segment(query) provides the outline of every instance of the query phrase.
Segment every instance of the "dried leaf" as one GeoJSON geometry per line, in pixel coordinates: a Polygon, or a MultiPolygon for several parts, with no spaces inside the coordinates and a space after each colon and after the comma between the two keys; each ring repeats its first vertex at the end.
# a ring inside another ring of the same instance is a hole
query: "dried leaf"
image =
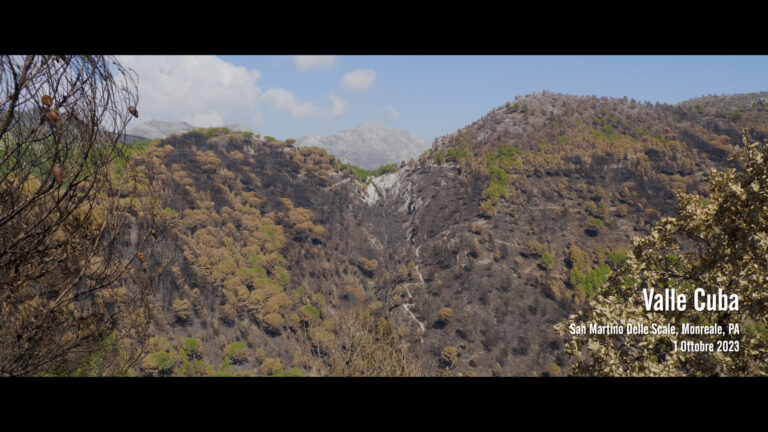
{"type": "Polygon", "coordinates": [[[51,171],[54,177],[55,182],[60,185],[62,184],[63,180],[63,170],[60,165],[56,165],[52,167],[51,171]]]}

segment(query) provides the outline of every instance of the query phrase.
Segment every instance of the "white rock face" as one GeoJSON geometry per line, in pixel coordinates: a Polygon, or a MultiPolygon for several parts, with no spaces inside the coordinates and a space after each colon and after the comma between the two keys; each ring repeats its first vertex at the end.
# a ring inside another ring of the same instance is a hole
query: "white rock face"
{"type": "Polygon", "coordinates": [[[373,178],[371,184],[367,185],[364,201],[370,205],[375,204],[379,199],[386,198],[394,198],[399,211],[405,212],[409,212],[409,206],[417,207],[423,205],[423,199],[416,194],[414,190],[415,184],[407,179],[410,170],[406,168],[392,173],[373,178]]]}
{"type": "MultiPolygon", "coordinates": [[[[128,134],[134,135],[150,139],[162,139],[176,133],[183,133],[199,128],[184,122],[167,122],[159,120],[148,120],[128,130],[128,134]]],[[[239,124],[229,124],[224,126],[232,131],[241,132],[255,132],[246,126],[239,124]]]]}
{"type": "Polygon", "coordinates": [[[168,122],[157,120],[148,120],[126,131],[131,135],[135,135],[151,139],[161,139],[175,133],[183,133],[195,129],[195,127],[185,122],[168,122]]]}
{"type": "Polygon", "coordinates": [[[430,147],[429,143],[421,137],[410,133],[394,129],[380,123],[365,123],[355,128],[343,131],[327,137],[312,135],[297,138],[296,146],[315,146],[323,148],[343,162],[350,163],[365,169],[373,169],[385,164],[399,163],[417,157],[430,147]]]}

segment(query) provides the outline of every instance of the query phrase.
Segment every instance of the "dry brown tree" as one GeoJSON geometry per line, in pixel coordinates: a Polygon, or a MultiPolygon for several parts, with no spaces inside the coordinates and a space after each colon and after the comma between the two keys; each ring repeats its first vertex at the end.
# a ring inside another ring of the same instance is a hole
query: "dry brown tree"
{"type": "MultiPolygon", "coordinates": [[[[0,56],[0,376],[55,374],[59,375],[121,373],[137,361],[147,333],[151,301],[151,278],[141,270],[135,252],[125,255],[118,246],[122,226],[131,213],[148,214],[147,198],[151,193],[146,172],[126,166],[125,128],[130,120],[138,115],[136,107],[138,100],[135,72],[124,69],[113,57],[93,56],[31,56],[0,56]],[[115,177],[114,168],[117,164],[124,168],[119,179],[115,177]]],[[[142,227],[144,233],[153,230],[149,223],[142,227]]]]}
{"type": "Polygon", "coordinates": [[[316,361],[310,374],[324,376],[411,377],[425,376],[427,373],[420,358],[409,348],[394,326],[392,322],[383,317],[376,319],[368,308],[354,307],[339,312],[325,321],[321,327],[310,329],[309,334],[311,353],[316,361]]]}

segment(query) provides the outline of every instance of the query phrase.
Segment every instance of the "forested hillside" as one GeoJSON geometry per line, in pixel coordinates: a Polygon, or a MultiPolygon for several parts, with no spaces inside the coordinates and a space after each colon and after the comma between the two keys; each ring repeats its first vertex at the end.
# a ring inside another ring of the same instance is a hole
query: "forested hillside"
{"type": "MultiPolygon", "coordinates": [[[[469,126],[437,141],[433,149],[395,172],[361,184],[351,171],[320,149],[287,147],[282,141],[256,141],[247,135],[211,130],[176,136],[152,145],[148,152],[165,171],[162,206],[179,218],[178,253],[159,289],[157,332],[170,342],[164,351],[173,354],[185,336],[198,338],[206,361],[216,370],[234,344],[247,352],[233,365],[236,373],[268,373],[277,361],[284,368],[311,374],[324,370],[315,345],[339,314],[351,307],[365,307],[390,321],[424,364],[426,374],[506,375],[559,374],[567,363],[559,338],[550,327],[584,305],[612,271],[624,264],[632,236],[645,234],[660,217],[676,212],[675,190],[702,191],[707,168],[727,166],[727,156],[739,145],[742,128],[756,137],[766,136],[760,95],[742,96],[741,117],[711,101],[707,105],[651,106],[630,101],[541,94],[518,99],[469,126]]],[[[185,359],[177,358],[172,373],[185,359]]]]}
{"type": "MultiPolygon", "coordinates": [[[[642,103],[632,100],[542,93],[520,97],[435,142],[429,150],[407,162],[368,169],[353,166],[316,147],[294,147],[295,142],[222,128],[197,129],[155,140],[125,142],[126,125],[136,116],[135,76],[100,57],[43,56],[32,58],[2,58],[3,101],[0,106],[0,375],[263,376],[558,376],[570,373],[598,374],[605,371],[576,358],[580,348],[555,331],[555,325],[591,313],[597,305],[638,300],[626,291],[622,301],[604,299],[615,285],[645,256],[631,238],[658,235],[657,222],[676,215],[682,218],[697,203],[724,202],[749,208],[750,223],[722,225],[723,217],[712,219],[713,235],[699,219],[696,237],[680,243],[681,251],[695,250],[699,237],[722,241],[728,257],[737,257],[730,235],[749,232],[749,251],[759,256],[763,220],[744,189],[760,194],[761,154],[745,144],[768,138],[768,93],[702,97],[674,105],[642,103]],[[736,172],[747,169],[750,184],[730,187],[722,176],[738,183],[736,172]],[[748,201],[733,201],[727,189],[748,201]]],[[[674,366],[673,373],[727,370],[707,360],[707,370],[674,366]]],[[[749,374],[760,369],[748,358],[731,370],[749,374]]],[[[766,323],[749,318],[756,338],[763,334],[766,323]]],[[[628,356],[623,374],[647,359],[628,356]]],[[[673,226],[690,234],[682,221],[673,226]]]]}

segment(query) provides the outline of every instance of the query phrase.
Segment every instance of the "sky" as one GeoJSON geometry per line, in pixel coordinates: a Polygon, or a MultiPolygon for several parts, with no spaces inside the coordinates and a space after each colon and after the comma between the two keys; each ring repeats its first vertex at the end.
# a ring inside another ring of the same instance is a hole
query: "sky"
{"type": "Polygon", "coordinates": [[[456,131],[516,97],[543,91],[587,96],[630,97],[642,102],[676,103],[707,94],[729,94],[768,91],[768,56],[287,56],[118,56],[119,63],[136,71],[139,78],[139,109],[141,120],[185,121],[195,126],[206,127],[237,123],[247,126],[260,133],[282,139],[314,134],[325,136],[369,122],[377,122],[418,135],[431,142],[437,137],[456,131]]]}

